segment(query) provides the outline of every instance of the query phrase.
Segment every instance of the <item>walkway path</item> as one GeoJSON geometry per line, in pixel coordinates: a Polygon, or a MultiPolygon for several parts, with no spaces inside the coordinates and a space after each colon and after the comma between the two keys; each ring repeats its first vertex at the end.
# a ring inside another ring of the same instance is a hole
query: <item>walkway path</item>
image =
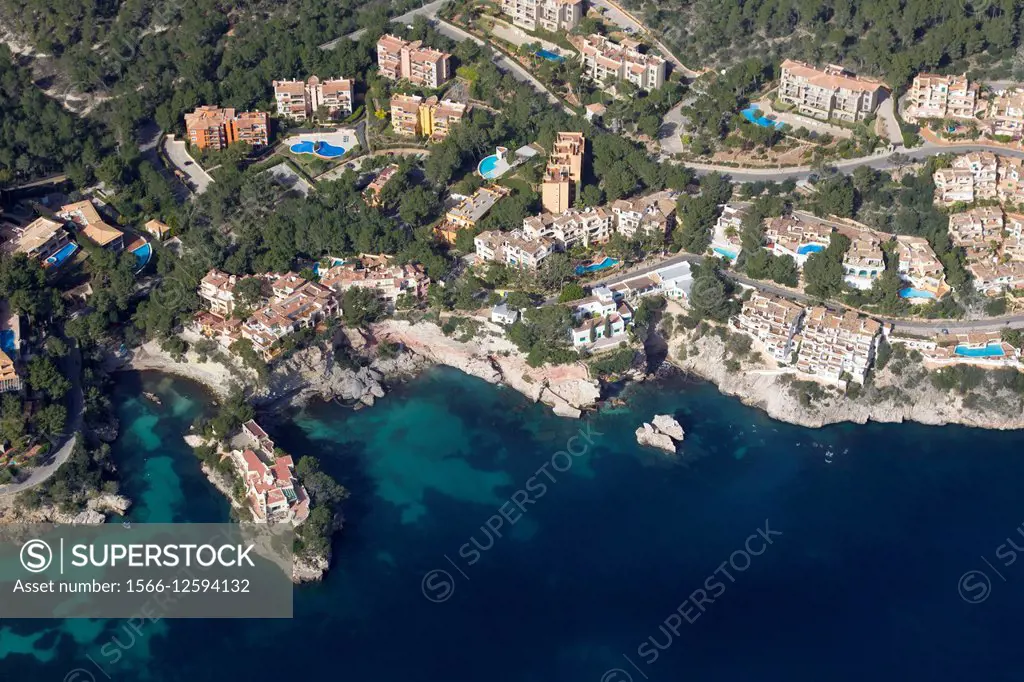
{"type": "Polygon", "coordinates": [[[33,469],[27,479],[18,483],[0,487],[0,497],[11,496],[45,482],[65,463],[72,453],[82,426],[84,409],[81,382],[81,357],[77,344],[69,343],[72,347],[64,362],[64,374],[71,381],[70,398],[68,409],[69,420],[61,437],[63,441],[61,446],[50,456],[47,462],[33,469]]]}

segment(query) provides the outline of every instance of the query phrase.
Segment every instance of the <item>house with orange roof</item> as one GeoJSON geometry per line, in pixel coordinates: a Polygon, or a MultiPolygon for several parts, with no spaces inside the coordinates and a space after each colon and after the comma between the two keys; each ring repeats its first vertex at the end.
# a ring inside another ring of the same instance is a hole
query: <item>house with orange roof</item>
{"type": "Polygon", "coordinates": [[[121,251],[124,246],[124,233],[104,221],[92,200],[84,200],[73,204],[64,205],[56,215],[62,219],[75,225],[78,232],[99,246],[115,252],[121,251]]]}

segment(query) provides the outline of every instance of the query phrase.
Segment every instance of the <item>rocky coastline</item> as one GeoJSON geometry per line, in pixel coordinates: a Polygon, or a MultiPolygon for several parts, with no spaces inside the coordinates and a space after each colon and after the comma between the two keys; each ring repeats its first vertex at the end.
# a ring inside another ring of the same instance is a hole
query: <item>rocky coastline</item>
{"type": "Polygon", "coordinates": [[[33,509],[20,508],[13,503],[13,498],[0,498],[0,525],[16,523],[50,523],[58,525],[97,525],[106,523],[111,516],[123,517],[131,505],[131,500],[125,496],[107,493],[102,493],[88,499],[83,510],[72,512],[65,512],[55,505],[43,505],[33,509]]]}
{"type": "Polygon", "coordinates": [[[882,370],[872,370],[870,386],[863,389],[855,396],[847,395],[837,388],[822,385],[822,395],[809,397],[797,382],[806,382],[808,377],[802,377],[765,359],[741,361],[739,371],[730,371],[726,362],[732,358],[724,341],[715,334],[699,335],[692,331],[672,338],[667,362],[686,373],[714,384],[722,393],[735,397],[745,404],[762,410],[771,417],[780,421],[812,428],[845,422],[864,424],[870,421],[885,423],[915,422],[928,425],[954,424],[979,428],[1005,430],[1024,428],[1024,416],[1019,397],[1008,392],[994,392],[983,400],[974,402],[955,391],[942,390],[933,386],[920,366],[891,362],[882,370]]]}
{"type": "Polygon", "coordinates": [[[440,365],[448,366],[491,383],[505,385],[520,392],[530,400],[548,405],[559,416],[579,418],[585,410],[595,408],[601,395],[600,386],[583,363],[533,368],[497,326],[487,323],[476,338],[464,342],[445,336],[438,325],[428,322],[411,323],[389,320],[374,325],[366,332],[346,329],[342,341],[356,362],[340,363],[334,353],[317,345],[304,349],[276,365],[265,385],[258,385],[255,377],[238,368],[230,370],[218,362],[202,362],[194,351],[187,352],[184,362],[177,362],[152,341],[139,348],[120,369],[155,370],[180,376],[203,384],[219,398],[226,397],[241,375],[252,390],[251,401],[262,410],[303,404],[312,399],[333,400],[356,406],[370,406],[387,392],[387,385],[407,380],[429,367],[440,365]],[[383,357],[378,351],[382,343],[397,344],[402,350],[393,357],[383,357]]]}

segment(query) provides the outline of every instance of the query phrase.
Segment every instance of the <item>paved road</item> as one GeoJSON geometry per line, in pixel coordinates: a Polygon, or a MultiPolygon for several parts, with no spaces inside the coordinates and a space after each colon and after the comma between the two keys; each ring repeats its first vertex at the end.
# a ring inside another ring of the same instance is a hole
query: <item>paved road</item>
{"type": "Polygon", "coordinates": [[[902,133],[895,112],[895,100],[888,92],[878,108],[878,118],[883,121],[886,133],[892,144],[902,147],[903,142],[902,133]]]}
{"type": "Polygon", "coordinates": [[[163,149],[169,159],[176,169],[186,174],[196,194],[201,194],[207,189],[208,185],[215,180],[188,154],[186,141],[180,140],[175,140],[173,136],[168,135],[164,140],[163,149]]]}
{"type": "Polygon", "coordinates": [[[689,125],[689,118],[683,114],[683,108],[691,105],[698,97],[698,93],[690,93],[682,101],[666,113],[658,132],[658,137],[661,148],[661,161],[665,160],[673,154],[685,152],[681,138],[682,134],[689,125]]]}
{"type": "Polygon", "coordinates": [[[42,483],[48,479],[65,463],[72,453],[83,421],[83,400],[81,384],[81,357],[77,344],[69,343],[72,348],[64,363],[64,373],[71,383],[70,398],[68,409],[69,419],[62,436],[63,444],[47,458],[46,463],[34,468],[27,479],[21,482],[6,486],[0,486],[0,497],[11,496],[42,483]]]}
{"type": "MultiPolygon", "coordinates": [[[[447,0],[435,0],[435,1],[421,6],[390,20],[396,23],[412,24],[411,23],[415,16],[421,15],[431,19],[435,17],[440,9],[446,4],[447,0]]],[[[349,34],[320,45],[320,49],[333,49],[338,45],[340,41],[345,39],[358,40],[365,33],[365,29],[360,29],[349,34]]]]}

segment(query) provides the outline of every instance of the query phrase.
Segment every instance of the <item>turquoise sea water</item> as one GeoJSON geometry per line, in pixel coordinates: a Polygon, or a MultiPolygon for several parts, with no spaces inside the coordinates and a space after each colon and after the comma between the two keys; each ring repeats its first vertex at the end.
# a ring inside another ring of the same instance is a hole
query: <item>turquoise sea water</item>
{"type": "MultiPolygon", "coordinates": [[[[1020,434],[909,425],[836,426],[816,431],[780,424],[703,384],[675,378],[627,390],[625,404],[581,422],[561,419],[514,393],[448,370],[437,370],[395,390],[373,408],[357,412],[332,404],[314,406],[267,427],[279,444],[296,455],[312,454],[353,493],[346,506],[346,528],[335,544],[335,566],[325,583],[295,590],[295,619],[288,621],[160,621],[133,635],[123,621],[7,621],[0,623],[0,669],[6,679],[59,680],[81,668],[71,682],[107,679],[208,682],[269,674],[279,658],[308,678],[389,681],[616,682],[632,680],[899,681],[1019,680],[1017,624],[1024,605],[1024,561],[1006,565],[1008,537],[1022,548],[1020,434]],[[637,447],[632,431],[656,413],[673,413],[688,431],[678,458],[637,447]],[[116,661],[102,650],[115,637],[124,655],[116,661]]],[[[124,433],[114,448],[137,521],[216,521],[228,518],[228,504],[204,480],[180,436],[209,399],[192,384],[148,374],[121,376],[116,397],[124,433]],[[143,389],[159,394],[162,407],[139,397],[143,389]]]]}

